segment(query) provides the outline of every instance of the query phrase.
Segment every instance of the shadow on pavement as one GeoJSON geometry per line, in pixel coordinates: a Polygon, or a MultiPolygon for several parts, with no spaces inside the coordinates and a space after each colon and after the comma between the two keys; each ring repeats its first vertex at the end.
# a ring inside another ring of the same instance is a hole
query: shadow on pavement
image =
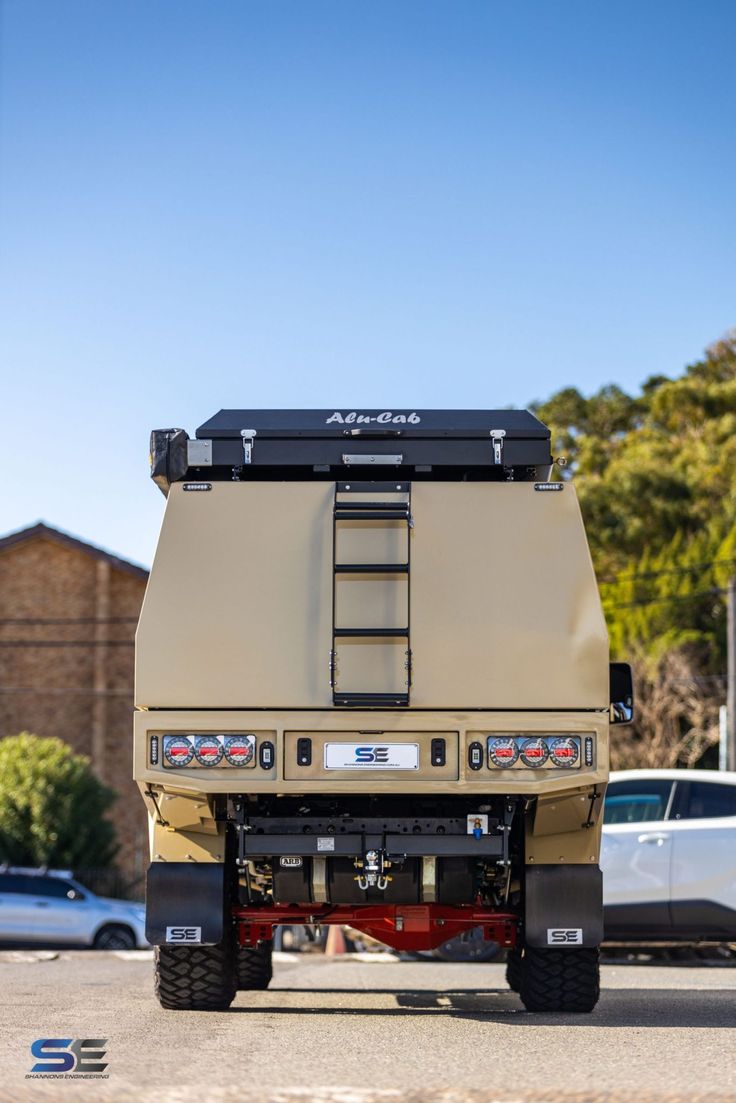
{"type": "Polygon", "coordinates": [[[623,1028],[629,1029],[639,1027],[729,1029],[736,1027],[736,991],[719,989],[661,989],[621,988],[604,990],[598,1007],[590,1014],[547,1014],[526,1012],[518,997],[507,989],[419,990],[399,990],[391,988],[377,988],[353,990],[342,988],[280,988],[262,994],[254,1006],[233,1005],[230,1012],[241,1013],[300,1015],[313,1014],[330,1016],[403,1017],[437,1015],[528,1026],[532,1023],[542,1026],[565,1027],[572,1025],[588,1027],[623,1028]],[[264,1001],[263,996],[278,998],[280,993],[304,995],[306,1004],[301,1007],[280,1007],[264,1001]],[[396,1007],[372,1008],[361,1002],[366,995],[386,995],[395,998],[396,1007]],[[327,1000],[321,1003],[318,997],[337,995],[348,997],[357,996],[355,1006],[334,1006],[327,1000]]]}

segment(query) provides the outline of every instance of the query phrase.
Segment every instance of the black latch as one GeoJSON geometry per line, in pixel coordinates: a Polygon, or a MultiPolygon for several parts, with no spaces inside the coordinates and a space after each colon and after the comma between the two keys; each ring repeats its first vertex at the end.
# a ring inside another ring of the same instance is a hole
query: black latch
{"type": "Polygon", "coordinates": [[[470,769],[476,771],[481,769],[483,765],[483,745],[479,742],[472,742],[468,748],[468,765],[470,769]]]}
{"type": "Polygon", "coordinates": [[[297,764],[300,766],[309,766],[312,762],[312,742],[311,738],[306,737],[302,737],[297,740],[297,764]]]}
{"type": "Polygon", "coordinates": [[[261,768],[265,770],[269,770],[273,768],[275,756],[275,750],[272,742],[267,741],[260,744],[259,753],[259,763],[261,768]]]}
{"type": "Polygon", "coordinates": [[[438,767],[446,766],[446,742],[444,738],[434,738],[431,742],[431,761],[433,766],[438,767]]]}

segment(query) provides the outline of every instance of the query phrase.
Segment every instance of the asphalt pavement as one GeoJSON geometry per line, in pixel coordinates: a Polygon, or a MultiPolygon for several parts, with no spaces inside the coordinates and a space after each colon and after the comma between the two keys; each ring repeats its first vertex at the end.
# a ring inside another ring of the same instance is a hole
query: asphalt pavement
{"type": "Polygon", "coordinates": [[[153,998],[150,953],[74,952],[47,956],[7,951],[0,953],[0,1102],[13,1103],[46,1099],[162,1103],[446,1103],[723,1103],[736,1100],[736,967],[725,965],[608,965],[603,967],[603,994],[597,1010],[589,1015],[531,1015],[505,986],[503,965],[397,961],[390,959],[278,954],[273,985],[267,992],[240,993],[230,1011],[222,1013],[165,1012],[153,998]],[[106,1079],[26,1079],[34,1061],[29,1047],[37,1038],[106,1038],[106,1079]]]}

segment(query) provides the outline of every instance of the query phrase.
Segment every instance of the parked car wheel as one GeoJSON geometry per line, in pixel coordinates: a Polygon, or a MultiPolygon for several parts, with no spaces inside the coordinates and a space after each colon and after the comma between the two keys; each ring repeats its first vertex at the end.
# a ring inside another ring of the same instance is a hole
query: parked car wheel
{"type": "Polygon", "coordinates": [[[110,924],[103,927],[95,936],[93,943],[93,948],[99,950],[127,950],[136,948],[135,934],[130,928],[116,924],[110,924]]]}

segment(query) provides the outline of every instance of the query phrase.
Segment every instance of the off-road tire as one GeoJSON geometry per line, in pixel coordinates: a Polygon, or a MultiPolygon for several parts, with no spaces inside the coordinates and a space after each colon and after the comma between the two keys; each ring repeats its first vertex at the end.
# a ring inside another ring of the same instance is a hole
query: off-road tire
{"type": "Polygon", "coordinates": [[[598,948],[560,949],[543,949],[526,947],[521,962],[521,983],[519,993],[526,1010],[534,1012],[559,1012],[584,1013],[592,1011],[599,999],[600,989],[598,948]]]}
{"type": "Polygon", "coordinates": [[[268,942],[255,947],[236,947],[237,985],[238,990],[263,990],[267,988],[273,976],[272,957],[272,944],[268,942]]]}
{"type": "Polygon", "coordinates": [[[236,993],[236,969],[232,941],[215,946],[161,946],[155,948],[155,993],[162,1007],[173,1010],[224,1010],[229,1007],[236,993]]]}
{"type": "Polygon", "coordinates": [[[517,948],[507,951],[506,964],[506,981],[510,989],[514,992],[518,993],[521,989],[522,977],[522,950],[517,948]]]}

